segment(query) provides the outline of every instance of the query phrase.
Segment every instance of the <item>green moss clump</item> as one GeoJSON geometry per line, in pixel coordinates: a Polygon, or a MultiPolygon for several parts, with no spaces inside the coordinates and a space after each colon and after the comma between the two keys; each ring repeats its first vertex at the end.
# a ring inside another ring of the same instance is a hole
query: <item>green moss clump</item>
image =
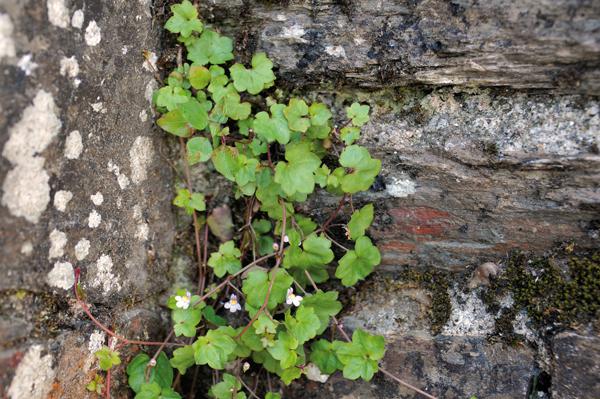
{"type": "MultiPolygon", "coordinates": [[[[600,309],[600,251],[586,256],[569,256],[564,268],[559,267],[559,257],[551,257],[529,260],[524,254],[518,253],[512,256],[509,260],[506,269],[499,278],[494,281],[487,292],[483,296],[483,300],[492,312],[497,304],[493,298],[511,291],[515,302],[514,309],[526,309],[529,315],[538,326],[546,326],[556,328],[566,327],[586,322],[596,317],[600,309]]],[[[517,314],[513,310],[513,318],[517,314]]]]}

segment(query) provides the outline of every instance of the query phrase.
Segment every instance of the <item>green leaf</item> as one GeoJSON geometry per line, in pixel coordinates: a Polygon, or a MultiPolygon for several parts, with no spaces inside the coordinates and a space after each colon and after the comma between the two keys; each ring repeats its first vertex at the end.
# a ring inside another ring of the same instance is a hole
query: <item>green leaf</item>
{"type": "Polygon", "coordinates": [[[352,286],[358,281],[363,279],[371,273],[374,267],[380,263],[381,259],[380,253],[376,246],[374,246],[368,237],[362,236],[357,239],[355,249],[349,251],[339,260],[339,264],[336,270],[335,276],[340,279],[344,286],[352,286]]]}
{"type": "Polygon", "coordinates": [[[150,383],[145,383],[141,385],[140,392],[136,394],[135,399],[181,399],[180,395],[169,387],[161,387],[155,382],[150,383]]]}
{"type": "Polygon", "coordinates": [[[252,226],[255,232],[259,234],[265,234],[270,232],[272,228],[271,222],[265,219],[256,219],[252,221],[252,226]]]}
{"type": "Polygon", "coordinates": [[[172,318],[174,326],[174,329],[176,336],[181,336],[181,335],[192,338],[196,336],[196,327],[201,320],[202,312],[200,307],[190,307],[186,309],[176,309],[172,310],[172,318]]]}
{"type": "Polygon", "coordinates": [[[195,99],[190,99],[186,103],[180,104],[179,107],[184,118],[189,125],[198,130],[202,130],[208,126],[208,114],[205,108],[195,99]]]}
{"type": "Polygon", "coordinates": [[[311,348],[310,361],[314,363],[318,366],[322,373],[327,374],[333,374],[337,369],[342,370],[343,366],[336,354],[333,343],[323,339],[320,339],[312,344],[311,348]]]}
{"type": "Polygon", "coordinates": [[[355,102],[351,106],[346,108],[347,117],[352,120],[352,124],[357,127],[361,127],[362,126],[369,121],[369,115],[370,107],[367,105],[361,105],[355,102]]]}
{"type": "Polygon", "coordinates": [[[262,312],[261,314],[253,324],[254,331],[258,334],[275,334],[278,323],[262,312]]]}
{"type": "MultiPolygon", "coordinates": [[[[140,353],[133,358],[127,366],[128,382],[133,391],[137,393],[141,390],[141,385],[146,382],[146,373],[147,367],[150,357],[144,353],[140,353]]],[[[173,382],[173,370],[165,353],[161,352],[156,360],[156,366],[150,368],[149,378],[148,382],[155,382],[162,388],[169,388],[173,382]]]]}
{"type": "Polygon", "coordinates": [[[203,26],[200,20],[197,19],[198,14],[197,10],[189,0],[185,0],[180,4],[175,4],[170,7],[173,14],[167,21],[164,28],[173,33],[180,33],[182,37],[186,38],[190,36],[193,31],[202,32],[203,26]]]}
{"type": "Polygon", "coordinates": [[[293,143],[286,147],[285,157],[288,162],[281,161],[277,163],[274,181],[279,184],[287,196],[291,196],[297,193],[309,194],[314,191],[315,181],[315,171],[319,168],[321,161],[318,156],[311,152],[310,147],[310,143],[293,143]]]}
{"type": "MultiPolygon", "coordinates": [[[[302,345],[307,341],[315,337],[320,327],[320,321],[313,308],[311,307],[300,306],[297,310],[295,316],[291,316],[291,312],[289,309],[285,315],[285,324],[290,334],[298,341],[298,345],[302,345]]],[[[284,367],[282,363],[282,367],[284,367]]]]}
{"type": "Polygon", "coordinates": [[[302,307],[312,308],[320,321],[320,326],[317,331],[317,335],[321,334],[326,330],[329,325],[329,318],[337,314],[342,308],[342,304],[337,300],[338,296],[338,291],[332,291],[326,292],[320,291],[312,295],[305,296],[302,302],[302,307]]]}
{"type": "Polygon", "coordinates": [[[228,241],[220,245],[218,252],[212,253],[208,261],[208,265],[212,267],[216,276],[221,277],[228,273],[233,274],[241,269],[241,263],[240,259],[241,253],[235,246],[234,241],[228,241]]]}
{"type": "Polygon", "coordinates": [[[366,148],[356,145],[352,145],[344,149],[339,159],[340,164],[344,167],[353,169],[351,173],[343,176],[341,179],[341,187],[343,191],[352,194],[361,191],[365,191],[369,189],[380,170],[381,166],[381,160],[372,159],[366,148]]]}
{"type": "Polygon", "coordinates": [[[99,362],[99,365],[102,370],[106,371],[117,365],[119,365],[121,362],[118,352],[111,350],[108,346],[104,346],[94,353],[99,362]]]}
{"type": "Polygon", "coordinates": [[[297,354],[295,350],[299,344],[297,339],[290,334],[284,331],[280,331],[277,335],[277,339],[273,346],[266,348],[273,358],[280,361],[281,368],[285,369],[295,365],[297,358],[297,354]]]}
{"type": "Polygon", "coordinates": [[[178,108],[180,104],[183,104],[187,102],[191,99],[191,94],[186,90],[180,87],[176,87],[170,85],[162,87],[158,91],[156,102],[157,106],[167,108],[168,111],[172,111],[178,108]]]}
{"type": "Polygon", "coordinates": [[[237,344],[224,330],[227,327],[220,327],[215,330],[209,330],[206,335],[199,338],[193,343],[195,363],[201,365],[207,364],[214,369],[223,369],[230,354],[232,354],[236,348],[237,344]]]}
{"type": "Polygon", "coordinates": [[[303,100],[295,98],[291,98],[289,102],[287,107],[283,110],[283,112],[288,121],[288,125],[291,130],[302,132],[306,132],[310,125],[310,120],[304,116],[308,115],[309,109],[307,105],[303,100]]]}
{"type": "Polygon", "coordinates": [[[369,382],[378,368],[378,361],[383,358],[385,351],[385,342],[383,337],[370,334],[360,329],[354,331],[352,338],[352,342],[348,343],[337,341],[333,344],[338,358],[343,365],[343,374],[345,378],[354,380],[360,377],[369,382]]]}
{"type": "MultiPolygon", "coordinates": [[[[246,309],[250,311],[249,307],[257,309],[261,307],[265,299],[274,271],[267,272],[260,270],[254,270],[249,273],[243,283],[242,290],[246,296],[246,309]]],[[[287,290],[293,282],[293,278],[284,270],[278,269],[269,298],[267,306],[268,309],[273,309],[279,304],[285,301],[287,290]]]]}
{"type": "Polygon", "coordinates": [[[235,91],[231,85],[227,87],[231,87],[226,95],[222,99],[219,103],[223,110],[223,114],[234,120],[243,120],[248,118],[251,112],[251,104],[247,102],[240,102],[240,95],[235,91]]]}
{"type": "Polygon", "coordinates": [[[288,385],[294,380],[298,378],[302,375],[302,370],[298,367],[289,367],[291,368],[284,369],[280,374],[281,379],[284,383],[284,384],[288,385]]]}
{"type": "Polygon", "coordinates": [[[189,165],[193,165],[202,162],[208,161],[211,157],[213,149],[211,143],[207,138],[203,137],[194,137],[187,141],[187,156],[189,165]]]}
{"type": "Polygon", "coordinates": [[[173,357],[170,361],[171,366],[177,369],[183,376],[187,369],[195,364],[194,349],[191,345],[187,345],[182,347],[175,349],[173,353],[173,357]]]}
{"type": "Polygon", "coordinates": [[[161,392],[161,388],[158,384],[153,382],[154,383],[143,383],[140,388],[140,391],[135,395],[134,399],[159,399],[161,392]]]}
{"type": "Polygon", "coordinates": [[[180,109],[176,109],[165,114],[157,120],[157,124],[164,130],[174,135],[185,138],[190,137],[193,133],[194,129],[190,127],[181,110],[180,109]]]}
{"type": "Polygon", "coordinates": [[[205,29],[199,38],[191,41],[187,46],[188,52],[187,56],[190,61],[197,65],[216,64],[222,64],[233,59],[233,43],[231,39],[220,35],[216,32],[208,29],[205,29]]]}
{"type": "Polygon", "coordinates": [[[204,195],[197,193],[192,194],[186,189],[177,189],[177,195],[173,201],[174,205],[185,209],[187,214],[192,215],[196,209],[196,211],[205,211],[206,207],[204,195]]]}
{"type": "Polygon", "coordinates": [[[331,118],[332,114],[326,105],[322,103],[313,103],[309,108],[310,121],[312,126],[321,126],[326,125],[331,118]]]}
{"type": "Polygon", "coordinates": [[[319,236],[313,233],[306,238],[302,244],[302,249],[299,247],[291,246],[286,250],[283,262],[284,267],[288,268],[295,267],[299,267],[305,269],[311,266],[328,264],[333,260],[334,254],[331,248],[331,241],[329,240],[322,234],[319,236]]]}
{"type": "Polygon", "coordinates": [[[347,226],[349,235],[352,240],[356,240],[360,237],[364,235],[367,229],[371,224],[373,220],[374,214],[374,209],[373,204],[367,204],[362,208],[354,212],[351,217],[350,221],[347,226]]]}
{"type": "Polygon", "coordinates": [[[230,73],[234,83],[235,88],[240,92],[247,91],[251,94],[257,94],[264,89],[272,86],[275,79],[274,73],[272,72],[273,64],[268,58],[265,53],[258,53],[253,56],[251,61],[252,67],[251,69],[246,69],[246,67],[240,64],[234,64],[230,69],[230,73]]]}
{"type": "Polygon", "coordinates": [[[217,399],[245,399],[247,395],[243,392],[238,392],[241,388],[241,383],[237,378],[230,374],[224,373],[223,376],[223,381],[217,384],[212,386],[209,392],[211,396],[217,399]]]}
{"type": "Polygon", "coordinates": [[[271,392],[267,392],[266,396],[265,394],[265,399],[281,399],[281,395],[278,393],[271,392]]]}
{"type": "Polygon", "coordinates": [[[211,80],[211,73],[206,67],[197,65],[192,65],[189,70],[188,78],[192,87],[197,90],[201,90],[207,87],[211,80]]]}
{"type": "Polygon", "coordinates": [[[360,136],[360,129],[356,127],[350,126],[349,126],[342,128],[340,131],[340,137],[342,140],[346,145],[350,145],[354,143],[360,136]]]}
{"type": "Polygon", "coordinates": [[[227,323],[226,319],[217,315],[214,308],[211,305],[207,306],[203,309],[203,315],[205,319],[206,320],[213,324],[217,326],[225,326],[227,323]]]}
{"type": "Polygon", "coordinates": [[[216,170],[226,178],[231,181],[235,181],[235,175],[239,169],[239,164],[237,159],[239,155],[239,153],[237,149],[229,146],[221,145],[214,150],[212,156],[212,160],[216,170]]]}
{"type": "Polygon", "coordinates": [[[270,143],[271,142],[276,141],[281,144],[288,144],[290,137],[290,131],[288,128],[288,123],[283,114],[285,107],[283,104],[275,104],[270,107],[271,117],[265,112],[260,112],[256,115],[254,123],[254,130],[258,137],[270,143]]]}

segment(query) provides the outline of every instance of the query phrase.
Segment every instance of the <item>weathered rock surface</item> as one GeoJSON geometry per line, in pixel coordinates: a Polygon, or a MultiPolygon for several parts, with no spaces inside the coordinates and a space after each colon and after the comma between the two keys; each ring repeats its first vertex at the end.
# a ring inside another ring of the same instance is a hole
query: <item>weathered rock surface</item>
{"type": "MultiPolygon", "coordinates": [[[[154,327],[134,331],[139,336],[160,338],[155,311],[131,313],[141,299],[148,298],[149,303],[170,284],[165,277],[174,235],[171,207],[171,169],[161,156],[162,136],[154,131],[149,97],[154,83],[154,74],[143,66],[142,49],[155,50],[160,32],[152,22],[151,1],[115,1],[93,2],[58,0],[17,2],[0,0],[0,149],[0,180],[2,187],[0,214],[0,305],[1,353],[0,396],[14,398],[44,398],[51,392],[56,397],[85,397],[73,390],[84,391],[93,357],[88,347],[93,328],[71,297],[75,268],[81,268],[82,283],[88,302],[104,306],[91,308],[103,322],[123,330],[136,318],[142,326],[152,319],[154,327]]],[[[108,343],[105,336],[94,345],[108,343]]]]}
{"type": "Polygon", "coordinates": [[[417,84],[474,86],[478,85],[520,88],[554,88],[566,92],[597,93],[600,88],[599,56],[600,52],[600,5],[594,1],[567,0],[542,2],[531,0],[516,3],[509,1],[436,0],[414,1],[309,1],[295,0],[280,2],[218,0],[210,3],[203,15],[229,25],[230,30],[237,32],[242,48],[255,46],[268,52],[280,69],[280,73],[293,85],[312,83],[339,83],[365,87],[384,87],[417,84]]]}
{"type": "Polygon", "coordinates": [[[567,398],[580,399],[596,397],[600,391],[600,381],[598,377],[600,373],[600,338],[596,335],[580,334],[573,332],[564,332],[553,338],[554,363],[552,385],[552,397],[560,399],[567,398]]]}

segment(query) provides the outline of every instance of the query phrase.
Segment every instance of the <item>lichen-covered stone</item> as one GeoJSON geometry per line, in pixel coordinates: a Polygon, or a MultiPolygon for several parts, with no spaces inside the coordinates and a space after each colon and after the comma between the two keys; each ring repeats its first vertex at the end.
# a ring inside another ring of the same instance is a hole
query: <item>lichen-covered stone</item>
{"type": "MultiPolygon", "coordinates": [[[[154,129],[151,105],[146,97],[147,86],[154,84],[155,76],[143,67],[142,49],[157,50],[160,29],[152,20],[151,1],[115,1],[89,2],[58,0],[20,2],[0,0],[0,184],[2,188],[0,212],[0,268],[2,275],[0,286],[2,345],[6,345],[9,372],[0,374],[0,396],[9,398],[82,397],[93,359],[79,354],[76,347],[87,339],[89,320],[73,301],[74,269],[81,268],[81,284],[92,310],[100,320],[123,332],[134,319],[144,319],[128,311],[132,304],[144,300],[149,306],[170,283],[165,279],[174,235],[171,207],[171,168],[159,155],[165,138],[154,129]],[[69,339],[58,338],[66,330],[74,330],[69,339]],[[6,324],[10,321],[27,333],[22,334],[6,324]],[[34,383],[35,372],[46,379],[34,383]],[[85,359],[87,371],[76,363],[85,359]]],[[[141,337],[160,339],[161,329],[131,331],[141,337]]],[[[163,324],[153,319],[156,329],[163,324]]]]}

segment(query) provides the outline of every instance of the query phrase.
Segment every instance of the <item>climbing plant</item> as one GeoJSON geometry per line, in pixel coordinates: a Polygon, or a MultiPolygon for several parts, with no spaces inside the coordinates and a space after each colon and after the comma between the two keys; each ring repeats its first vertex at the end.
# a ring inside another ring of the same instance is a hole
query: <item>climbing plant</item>
{"type": "MultiPolygon", "coordinates": [[[[163,86],[154,93],[153,103],[159,116],[157,123],[164,131],[179,138],[185,165],[187,187],[179,189],[173,203],[193,216],[198,262],[198,287],[180,287],[165,305],[171,310],[173,329],[163,343],[131,341],[100,325],[121,345],[132,343],[159,347],[153,354],[141,353],[130,360],[126,368],[129,384],[137,399],[181,398],[174,380],[175,371],[184,376],[193,366],[206,366],[214,371],[214,385],[208,389],[209,396],[219,399],[255,397],[280,398],[270,381],[274,374],[284,385],[303,377],[323,382],[333,373],[342,371],[344,378],[370,380],[379,371],[414,389],[379,366],[386,350],[384,338],[357,328],[350,338],[336,317],[343,307],[335,290],[325,291],[318,286],[335,276],[343,286],[350,287],[367,277],[381,261],[380,251],[366,234],[374,218],[373,204],[354,209],[352,195],[369,189],[381,169],[381,162],[371,157],[367,149],[357,144],[362,126],[369,121],[369,106],[354,103],[341,111],[339,122],[327,105],[295,97],[283,100],[274,87],[276,78],[272,62],[265,53],[253,54],[249,66],[235,61],[232,40],[202,22],[194,5],[185,0],[170,7],[173,13],[164,27],[176,35],[181,47],[176,68],[168,74],[163,86]],[[213,207],[204,193],[193,192],[190,180],[190,168],[205,162],[233,184],[233,195],[243,207],[243,222],[233,239],[223,242],[210,253],[206,220],[213,207]],[[340,198],[338,205],[321,223],[299,212],[297,205],[306,201],[316,190],[324,190],[340,198]],[[245,377],[249,368],[266,377],[264,386],[249,386],[245,377]],[[331,226],[338,220],[344,220],[345,237],[334,239],[331,226]],[[163,350],[167,347],[176,346],[169,357],[163,350]],[[333,333],[323,336],[330,327],[333,333]]],[[[107,371],[107,384],[111,369],[121,363],[115,345],[96,351],[100,368],[107,371]]],[[[103,380],[97,378],[87,387],[92,391],[109,393],[109,388],[103,388],[103,380]]],[[[81,299],[80,290],[76,287],[76,294],[89,316],[93,318],[81,299]]]]}

